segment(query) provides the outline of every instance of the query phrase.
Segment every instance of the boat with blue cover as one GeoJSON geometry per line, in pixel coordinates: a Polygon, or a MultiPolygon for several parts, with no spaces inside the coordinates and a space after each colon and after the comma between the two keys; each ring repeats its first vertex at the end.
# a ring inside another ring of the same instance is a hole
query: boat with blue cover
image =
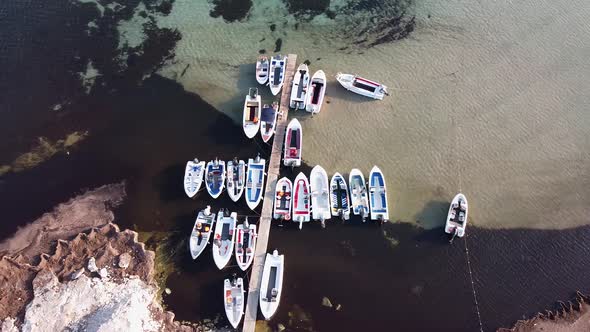
{"type": "Polygon", "coordinates": [[[225,161],[216,159],[207,163],[205,179],[206,183],[207,190],[212,198],[218,198],[222,192],[224,188],[226,173],[225,161]]]}
{"type": "Polygon", "coordinates": [[[273,101],[272,105],[265,104],[262,109],[261,115],[260,130],[262,138],[264,142],[268,142],[275,132],[278,114],[279,103],[273,101]]]}
{"type": "Polygon", "coordinates": [[[385,180],[382,171],[376,166],[374,166],[371,171],[369,177],[369,190],[370,210],[371,220],[377,220],[381,222],[386,222],[389,218],[388,209],[387,194],[387,190],[385,180]]]}
{"type": "Polygon", "coordinates": [[[271,58],[270,64],[269,83],[270,89],[273,95],[277,95],[280,91],[283,86],[285,78],[285,74],[287,61],[287,57],[279,54],[271,58]]]}
{"type": "Polygon", "coordinates": [[[255,159],[250,158],[248,161],[247,177],[246,182],[246,201],[248,206],[253,210],[257,207],[262,199],[264,191],[265,160],[258,155],[255,159]]]}
{"type": "Polygon", "coordinates": [[[348,187],[344,178],[341,174],[337,172],[332,177],[330,183],[330,194],[331,210],[332,216],[340,216],[344,220],[348,220],[350,217],[350,203],[348,191],[348,187]]]}

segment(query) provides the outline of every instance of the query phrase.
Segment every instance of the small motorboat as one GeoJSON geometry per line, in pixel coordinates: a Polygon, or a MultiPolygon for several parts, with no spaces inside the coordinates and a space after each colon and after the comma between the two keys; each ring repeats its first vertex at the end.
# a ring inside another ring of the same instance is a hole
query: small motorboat
{"type": "Polygon", "coordinates": [[[297,71],[294,76],[290,98],[290,106],[291,108],[304,110],[306,103],[306,95],[309,84],[310,79],[308,66],[305,63],[301,63],[297,69],[297,71]]]}
{"type": "Polygon", "coordinates": [[[233,161],[228,161],[227,166],[227,191],[232,201],[237,202],[240,198],[244,190],[245,182],[246,171],[245,163],[242,159],[238,161],[235,157],[233,161]]]}
{"type": "Polygon", "coordinates": [[[189,239],[189,247],[192,259],[196,259],[204,250],[208,243],[212,228],[215,221],[215,213],[211,213],[211,207],[207,206],[205,209],[199,212],[197,217],[189,239]]]}
{"type": "Polygon", "coordinates": [[[300,122],[295,118],[293,118],[288,125],[286,131],[285,139],[284,150],[283,162],[285,166],[298,167],[301,165],[302,159],[302,128],[300,122]]]}
{"type": "Polygon", "coordinates": [[[275,56],[271,58],[270,66],[269,83],[270,89],[273,95],[277,95],[280,91],[284,83],[286,66],[287,62],[287,57],[279,55],[275,56]]]}
{"type": "Polygon", "coordinates": [[[374,166],[371,171],[369,177],[369,192],[370,210],[371,220],[376,220],[380,222],[386,222],[389,218],[388,210],[387,193],[386,186],[383,174],[381,170],[376,166],[374,166]]]}
{"type": "Polygon", "coordinates": [[[274,250],[272,255],[267,253],[264,265],[261,283],[260,286],[260,308],[262,313],[266,320],[268,320],[276,313],[280,300],[282,290],[284,267],[284,255],[279,255],[277,250],[274,250]]]}
{"type": "Polygon", "coordinates": [[[205,179],[206,183],[207,190],[212,198],[218,198],[222,192],[224,188],[226,173],[225,162],[215,159],[207,163],[205,179]]]}
{"type": "Polygon", "coordinates": [[[368,201],[366,184],[364,176],[359,169],[352,169],[349,175],[350,196],[351,200],[351,204],[352,210],[354,215],[360,215],[364,222],[366,217],[369,215],[369,205],[368,201]]]}
{"type": "Polygon", "coordinates": [[[316,114],[320,112],[324,98],[326,90],[326,86],[327,82],[325,73],[321,70],[317,70],[314,74],[311,79],[308,89],[307,93],[306,108],[307,112],[311,112],[312,114],[316,114]]]}
{"type": "Polygon", "coordinates": [[[269,74],[269,64],[268,57],[263,55],[260,55],[257,60],[256,65],[256,79],[259,84],[263,85],[267,83],[268,82],[269,74]]]}
{"type": "Polygon", "coordinates": [[[339,173],[335,173],[332,177],[330,183],[330,188],[331,210],[332,216],[340,216],[344,220],[349,220],[350,216],[350,202],[348,192],[348,188],[345,180],[343,176],[339,173]]]}
{"type": "Polygon", "coordinates": [[[453,234],[453,238],[456,236],[463,237],[465,233],[465,229],[467,224],[468,208],[468,203],[466,197],[462,193],[458,193],[453,199],[450,206],[446,221],[445,228],[445,232],[449,234],[453,234]]]}
{"type": "Polygon", "coordinates": [[[237,212],[232,212],[228,217],[226,211],[220,210],[217,216],[217,221],[215,225],[215,229],[213,243],[213,256],[216,266],[221,270],[227,265],[231,258],[234,246],[235,234],[235,230],[237,219],[237,212]]]}
{"type": "Polygon", "coordinates": [[[257,236],[256,229],[257,229],[255,224],[248,224],[248,218],[246,217],[243,224],[237,226],[237,237],[236,248],[235,252],[238,265],[241,269],[241,270],[246,271],[251,264],[254,256],[257,236]]]}
{"type": "Polygon", "coordinates": [[[262,109],[261,115],[261,119],[260,130],[262,138],[264,142],[268,142],[275,132],[277,121],[279,104],[277,102],[273,102],[273,104],[269,105],[265,104],[262,109]]]}
{"type": "Polygon", "coordinates": [[[329,197],[329,185],[326,171],[321,166],[317,165],[312,170],[310,174],[311,199],[312,211],[312,218],[315,220],[320,220],[324,227],[324,221],[331,218],[331,211],[329,197]]]}
{"type": "Polygon", "coordinates": [[[291,209],[292,205],[291,201],[292,197],[292,183],[288,178],[284,177],[277,181],[275,195],[274,207],[273,218],[279,220],[284,220],[289,221],[291,218],[291,209]]]}
{"type": "Polygon", "coordinates": [[[261,98],[256,88],[250,88],[248,94],[245,99],[243,111],[243,128],[245,135],[249,138],[253,138],[258,132],[260,127],[261,105],[261,98]]]}
{"type": "Polygon", "coordinates": [[[261,159],[259,155],[254,159],[249,158],[248,162],[248,166],[246,184],[246,201],[248,206],[253,210],[257,207],[262,199],[264,192],[265,161],[265,159],[261,159]]]}
{"type": "Polygon", "coordinates": [[[308,179],[304,173],[300,172],[295,179],[293,183],[293,193],[294,193],[292,202],[293,222],[299,222],[299,228],[302,229],[302,222],[310,222],[310,208],[309,193],[310,191],[308,179]]]}
{"type": "Polygon", "coordinates": [[[244,312],[244,307],[245,299],[244,293],[243,278],[233,278],[233,280],[227,279],[224,280],[224,303],[226,315],[231,324],[236,329],[241,320],[244,312]]]}
{"type": "Polygon", "coordinates": [[[188,161],[185,168],[184,183],[184,188],[185,192],[189,198],[193,198],[199,190],[201,186],[205,169],[205,162],[195,159],[191,161],[188,161]]]}
{"type": "Polygon", "coordinates": [[[366,79],[360,77],[352,74],[348,74],[338,73],[336,76],[337,81],[346,89],[355,93],[372,98],[382,100],[385,95],[388,95],[387,88],[386,86],[376,82],[366,79]]]}

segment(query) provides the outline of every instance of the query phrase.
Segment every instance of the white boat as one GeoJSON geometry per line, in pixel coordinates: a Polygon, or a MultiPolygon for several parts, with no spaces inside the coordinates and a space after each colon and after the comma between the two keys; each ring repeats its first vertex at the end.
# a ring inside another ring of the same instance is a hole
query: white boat
{"type": "Polygon", "coordinates": [[[280,91],[284,83],[287,60],[288,57],[279,55],[272,57],[270,64],[269,83],[270,89],[273,95],[277,95],[280,91]]]}
{"type": "Polygon", "coordinates": [[[246,217],[243,224],[237,226],[236,243],[236,248],[235,252],[236,256],[236,260],[241,270],[246,271],[251,264],[254,256],[257,236],[256,229],[257,229],[255,224],[248,224],[248,218],[246,217]]]}
{"type": "Polygon", "coordinates": [[[232,279],[234,280],[226,279],[224,281],[224,304],[226,315],[232,326],[236,329],[240,322],[244,312],[245,294],[242,278],[232,279]]]}
{"type": "Polygon", "coordinates": [[[259,94],[258,95],[258,90],[254,88],[250,88],[248,94],[245,98],[244,106],[243,111],[243,129],[245,134],[248,138],[252,138],[258,133],[260,126],[261,106],[261,98],[259,94]]]}
{"type": "Polygon", "coordinates": [[[272,255],[267,253],[264,265],[261,283],[260,286],[260,308],[262,313],[266,320],[268,320],[276,313],[280,300],[282,290],[284,267],[284,255],[279,255],[277,250],[274,250],[272,255]]]}
{"type": "Polygon", "coordinates": [[[268,82],[269,74],[269,64],[268,57],[263,55],[260,55],[257,60],[256,65],[256,79],[259,84],[263,85],[267,83],[268,82]]]}
{"type": "Polygon", "coordinates": [[[212,248],[214,261],[216,265],[220,270],[224,268],[230,260],[233,252],[235,236],[235,230],[237,218],[237,213],[233,212],[227,217],[223,210],[220,210],[217,216],[217,221],[215,225],[215,230],[212,248]]]}
{"type": "Polygon", "coordinates": [[[387,195],[387,190],[383,174],[381,170],[375,165],[371,170],[369,177],[369,190],[370,212],[371,220],[377,220],[381,222],[385,222],[389,220],[388,208],[387,195]]]}
{"type": "Polygon", "coordinates": [[[248,166],[246,184],[246,201],[248,206],[253,210],[257,207],[262,199],[264,192],[265,159],[261,159],[259,155],[254,159],[248,159],[248,166]]]}
{"type": "Polygon", "coordinates": [[[288,178],[284,177],[277,181],[275,193],[274,207],[273,214],[273,218],[278,220],[280,219],[288,221],[291,219],[292,195],[292,183],[288,178]]]}
{"type": "Polygon", "coordinates": [[[310,177],[312,217],[315,220],[320,220],[322,223],[331,218],[331,211],[329,197],[329,185],[326,171],[321,166],[317,165],[311,170],[310,177]]]}
{"type": "Polygon", "coordinates": [[[295,118],[293,118],[288,125],[286,131],[284,147],[284,151],[283,162],[285,166],[297,167],[301,165],[302,159],[302,128],[300,122],[295,118]]]}
{"type": "Polygon", "coordinates": [[[293,218],[292,218],[294,222],[299,222],[299,228],[302,229],[302,222],[310,222],[310,206],[309,193],[310,191],[308,178],[306,176],[303,172],[300,172],[295,179],[293,183],[293,191],[292,208],[293,218]]]}
{"type": "Polygon", "coordinates": [[[197,193],[201,186],[205,169],[205,162],[195,159],[192,161],[188,161],[185,168],[184,181],[184,188],[185,192],[189,198],[193,198],[197,193]]]}
{"type": "Polygon", "coordinates": [[[445,232],[451,234],[454,236],[463,237],[465,233],[465,229],[467,224],[468,210],[468,203],[466,197],[462,193],[458,193],[453,199],[450,206],[446,221],[445,228],[445,232]]]}
{"type": "Polygon", "coordinates": [[[290,98],[290,108],[305,110],[307,89],[308,89],[310,78],[308,66],[304,63],[301,63],[297,69],[297,71],[294,76],[290,98]]]}
{"type": "Polygon", "coordinates": [[[241,160],[234,159],[234,160],[227,162],[227,191],[232,201],[237,202],[240,198],[244,190],[245,182],[246,171],[245,162],[241,160]]]}
{"type": "Polygon", "coordinates": [[[211,196],[211,197],[215,198],[219,197],[224,188],[226,174],[225,161],[221,161],[216,159],[207,163],[205,179],[207,190],[211,196]]]}
{"type": "Polygon", "coordinates": [[[275,132],[277,121],[279,104],[277,102],[273,102],[273,104],[269,105],[265,104],[262,109],[261,114],[261,119],[260,130],[262,138],[264,142],[268,142],[275,132]]]}
{"type": "Polygon", "coordinates": [[[307,112],[312,112],[310,113],[315,114],[320,113],[326,90],[326,86],[327,82],[325,74],[322,70],[317,70],[313,75],[310,82],[307,93],[306,106],[307,112]]]}
{"type": "Polygon", "coordinates": [[[352,74],[348,74],[338,73],[336,76],[337,81],[346,89],[355,93],[372,98],[382,100],[384,95],[388,95],[387,88],[385,85],[366,79],[360,77],[352,74]]]}
{"type": "Polygon", "coordinates": [[[212,228],[215,221],[215,213],[211,213],[211,207],[207,206],[205,209],[199,212],[197,217],[189,239],[189,247],[192,259],[196,259],[203,251],[208,244],[212,228]]]}
{"type": "Polygon", "coordinates": [[[330,183],[330,200],[331,210],[332,216],[340,216],[344,220],[349,220],[350,216],[350,201],[348,192],[348,188],[346,182],[344,178],[341,174],[337,172],[332,177],[330,183]]]}
{"type": "Polygon", "coordinates": [[[354,215],[360,215],[363,219],[364,223],[365,219],[369,214],[369,205],[366,184],[364,176],[359,169],[352,169],[349,175],[349,181],[350,193],[351,205],[354,215]]]}

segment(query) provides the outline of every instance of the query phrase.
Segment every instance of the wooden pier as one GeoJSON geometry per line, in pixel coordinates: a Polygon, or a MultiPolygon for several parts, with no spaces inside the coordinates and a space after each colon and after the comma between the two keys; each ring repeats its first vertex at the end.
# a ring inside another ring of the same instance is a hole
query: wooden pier
{"type": "Polygon", "coordinates": [[[287,57],[287,62],[284,83],[281,94],[280,105],[279,111],[283,113],[278,117],[276,130],[274,136],[270,159],[268,164],[266,184],[261,215],[258,225],[258,235],[253,263],[251,271],[243,329],[244,332],[255,332],[256,319],[259,301],[259,292],[264,264],[267,251],[268,241],[272,219],[273,209],[273,204],[275,196],[275,187],[279,174],[288,115],[290,96],[292,81],[296,68],[297,55],[290,53],[287,57]]]}

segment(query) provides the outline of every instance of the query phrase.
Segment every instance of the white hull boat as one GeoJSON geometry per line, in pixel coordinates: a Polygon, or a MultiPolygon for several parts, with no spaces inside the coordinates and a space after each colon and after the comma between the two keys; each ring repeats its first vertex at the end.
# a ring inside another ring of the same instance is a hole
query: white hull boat
{"type": "Polygon", "coordinates": [[[288,125],[286,131],[285,139],[284,150],[283,162],[285,166],[298,167],[301,165],[302,159],[302,128],[300,122],[295,118],[293,118],[288,125]]]}
{"type": "Polygon", "coordinates": [[[385,85],[366,79],[360,77],[356,75],[339,73],[336,76],[337,81],[345,88],[348,90],[361,95],[372,98],[382,100],[385,95],[388,95],[387,88],[385,85]]]}
{"type": "Polygon", "coordinates": [[[338,216],[345,220],[349,220],[350,216],[350,203],[347,184],[343,176],[339,173],[335,173],[332,177],[330,183],[330,196],[331,210],[332,216],[338,216]]]}
{"type": "Polygon", "coordinates": [[[207,190],[210,195],[214,198],[218,198],[224,189],[225,181],[226,174],[225,161],[216,160],[207,163],[205,179],[207,190]]]}
{"type": "Polygon", "coordinates": [[[258,155],[257,158],[248,160],[248,166],[246,184],[246,201],[248,206],[253,210],[257,207],[262,199],[264,192],[265,159],[260,158],[258,155]]]}
{"type": "Polygon", "coordinates": [[[227,265],[231,258],[234,247],[235,235],[235,230],[237,218],[237,212],[232,212],[229,217],[225,215],[224,211],[220,210],[217,216],[217,221],[215,226],[215,230],[213,244],[213,256],[216,266],[221,270],[227,265]]]}
{"type": "Polygon", "coordinates": [[[227,162],[227,192],[230,197],[232,201],[237,202],[240,198],[244,190],[245,182],[246,171],[245,166],[245,161],[241,160],[234,159],[234,160],[227,162]]]}
{"type": "Polygon", "coordinates": [[[260,126],[261,106],[261,98],[259,94],[257,89],[250,88],[248,94],[245,98],[244,106],[243,111],[243,129],[245,134],[248,138],[252,138],[258,133],[260,126]]]}
{"type": "Polygon", "coordinates": [[[249,224],[247,216],[243,224],[237,226],[236,252],[235,252],[237,263],[241,270],[246,271],[251,264],[254,256],[257,236],[256,229],[257,229],[255,224],[249,224]]]}
{"type": "Polygon", "coordinates": [[[381,222],[385,222],[389,220],[388,208],[387,195],[387,190],[383,174],[381,170],[376,166],[374,166],[371,171],[369,177],[369,190],[370,212],[371,220],[377,220],[381,222]]]}
{"type": "Polygon", "coordinates": [[[294,76],[290,98],[290,107],[296,109],[305,110],[306,106],[306,97],[307,91],[309,84],[310,79],[308,66],[304,63],[301,63],[297,69],[297,71],[294,76]]]}
{"type": "Polygon", "coordinates": [[[205,167],[205,162],[195,159],[192,161],[188,161],[185,168],[184,183],[184,189],[186,194],[189,198],[193,198],[197,193],[199,191],[202,184],[205,167]]]}
{"type": "Polygon", "coordinates": [[[364,176],[360,170],[356,169],[352,169],[349,175],[350,197],[351,201],[351,205],[354,215],[360,215],[365,222],[365,218],[369,215],[369,205],[366,184],[364,176]]]}
{"type": "Polygon", "coordinates": [[[269,320],[276,312],[279,304],[282,291],[284,268],[284,255],[279,255],[277,250],[274,250],[272,255],[267,253],[264,265],[260,289],[260,308],[262,313],[266,320],[269,320]]]}
{"type": "Polygon", "coordinates": [[[331,218],[331,213],[329,197],[329,185],[326,171],[321,166],[317,165],[311,170],[310,176],[312,218],[315,220],[325,221],[331,218]]]}
{"type": "Polygon", "coordinates": [[[327,82],[325,74],[322,70],[317,70],[314,74],[311,79],[308,89],[307,93],[306,108],[307,112],[312,112],[310,113],[315,114],[320,113],[323,102],[326,90],[326,86],[327,82]]]}
{"type": "Polygon", "coordinates": [[[273,218],[279,220],[284,220],[288,221],[291,219],[292,195],[292,183],[288,178],[284,177],[277,181],[275,193],[274,209],[273,214],[273,218]]]}
{"type": "Polygon", "coordinates": [[[463,237],[465,233],[465,229],[467,224],[468,208],[468,203],[466,197],[462,193],[458,193],[453,199],[450,206],[446,221],[445,228],[445,232],[453,235],[454,236],[463,237]]]}
{"type": "Polygon", "coordinates": [[[261,121],[260,130],[262,138],[264,142],[268,142],[275,132],[277,121],[279,104],[274,101],[272,105],[264,105],[262,109],[261,116],[261,121]]]}
{"type": "Polygon", "coordinates": [[[244,311],[245,295],[244,297],[245,290],[244,292],[243,280],[242,278],[232,279],[234,280],[226,279],[224,281],[224,304],[226,315],[229,321],[234,328],[237,328],[242,318],[244,311]]]}
{"type": "Polygon", "coordinates": [[[302,222],[310,222],[310,206],[309,191],[310,193],[309,183],[308,179],[303,172],[300,172],[295,179],[293,183],[293,193],[292,208],[293,218],[292,218],[294,222],[299,222],[299,228],[302,229],[302,222]]]}
{"type": "Polygon", "coordinates": [[[268,57],[264,56],[265,55],[260,55],[257,60],[256,65],[256,79],[259,84],[264,85],[268,82],[269,74],[269,69],[270,65],[269,64],[268,57]]]}
{"type": "Polygon", "coordinates": [[[285,77],[286,66],[287,62],[287,57],[285,56],[278,55],[271,58],[270,67],[269,79],[269,83],[270,89],[273,95],[277,95],[280,91],[283,86],[285,77]]]}
{"type": "Polygon", "coordinates": [[[190,236],[189,241],[189,247],[192,259],[195,259],[201,254],[208,244],[212,228],[215,221],[215,213],[211,213],[211,209],[209,205],[205,209],[199,212],[190,236]]]}

